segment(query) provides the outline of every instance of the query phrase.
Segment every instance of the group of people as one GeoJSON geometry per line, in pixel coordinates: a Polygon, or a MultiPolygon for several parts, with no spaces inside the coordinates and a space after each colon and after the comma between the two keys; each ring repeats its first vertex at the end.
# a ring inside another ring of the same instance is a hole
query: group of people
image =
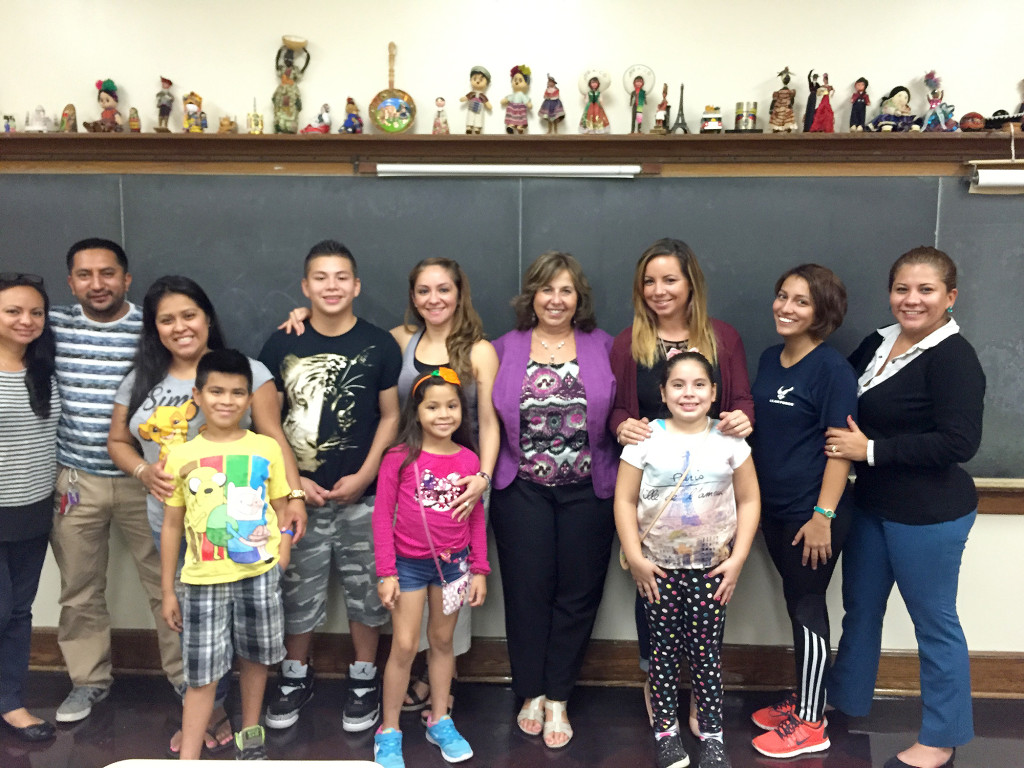
{"type": "Polygon", "coordinates": [[[751,387],[739,333],[709,313],[705,281],[694,252],[681,240],[659,239],[638,260],[633,285],[634,323],[614,339],[597,327],[591,289],[578,260],[563,252],[545,252],[530,265],[514,300],[516,328],[489,343],[472,302],[468,277],[454,260],[429,257],[412,268],[405,321],[389,333],[355,315],[361,285],[355,257],[339,241],[320,241],[306,256],[301,287],[309,302],[268,338],[256,360],[227,348],[211,300],[186,276],[155,280],[139,307],[126,300],[131,278],[123,249],[108,240],[76,242],[66,257],[74,306],[51,307],[41,279],[33,274],[0,273],[0,712],[4,725],[25,740],[51,740],[56,730],[22,706],[34,598],[48,541],[61,572],[59,641],[74,687],[55,715],[64,722],[85,718],[111,686],[110,623],[104,594],[110,522],[119,523],[155,614],[164,671],[183,699],[183,730],[171,737],[168,752],[188,759],[233,748],[241,759],[265,758],[263,727],[290,728],[313,693],[312,632],[326,620],[326,589],[332,569],[341,577],[354,652],[342,718],[345,731],[375,730],[375,760],[391,768],[403,767],[400,712],[423,708],[426,737],[450,763],[473,756],[453,721],[455,658],[469,648],[471,607],[482,605],[488,590],[487,513],[497,545],[518,729],[558,750],[574,737],[567,708],[593,627],[616,532],[621,543],[620,562],[637,584],[635,615],[658,768],[689,765],[679,725],[679,691],[689,682],[688,726],[699,744],[699,768],[730,765],[723,739],[721,649],[726,611],[759,526],[780,577],[794,636],[796,691],[751,717],[765,731],[752,746],[769,757],[791,757],[828,748],[826,708],[864,716],[872,703],[887,597],[897,583],[918,633],[923,713],[918,740],[885,765],[937,768],[973,736],[967,646],[955,611],[959,564],[978,505],[973,482],[961,466],[980,446],[985,376],[953,317],[957,267],[945,253],[923,245],[899,257],[889,272],[889,300],[895,323],[870,334],[848,360],[825,342],[846,316],[846,290],[836,274],[814,263],[792,267],[776,281],[771,313],[781,343],[764,351],[751,387]],[[842,550],[844,629],[833,666],[825,591],[842,550]],[[238,732],[222,709],[233,658],[239,662],[242,710],[238,732]],[[394,637],[383,675],[375,666],[380,629],[390,618],[394,637]],[[280,662],[280,677],[262,712],[268,667],[280,662]],[[411,674],[420,650],[427,650],[423,674],[411,674]]]}

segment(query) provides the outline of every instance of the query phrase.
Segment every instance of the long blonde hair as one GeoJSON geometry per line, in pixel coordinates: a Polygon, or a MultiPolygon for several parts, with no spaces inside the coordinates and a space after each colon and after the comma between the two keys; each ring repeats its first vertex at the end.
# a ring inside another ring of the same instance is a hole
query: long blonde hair
{"type": "Polygon", "coordinates": [[[469,279],[456,260],[441,257],[430,257],[419,261],[409,273],[409,301],[404,318],[405,329],[412,332],[425,327],[425,323],[415,306],[414,295],[416,281],[424,269],[433,266],[441,267],[448,273],[456,288],[458,296],[450,330],[446,340],[446,347],[449,358],[449,365],[465,382],[474,380],[471,358],[472,347],[479,341],[485,338],[482,321],[472,304],[469,279]]]}
{"type": "Polygon", "coordinates": [[[632,357],[636,362],[649,368],[665,355],[658,341],[657,320],[655,313],[648,307],[644,298],[644,281],[646,269],[652,259],[662,256],[673,256],[678,260],[682,274],[689,282],[690,296],[686,312],[689,334],[689,346],[694,347],[713,364],[717,365],[717,347],[710,316],[707,311],[707,292],[705,280],[695,254],[684,241],[664,237],[652,244],[642,255],[637,263],[633,284],[634,319],[632,329],[632,357]]]}

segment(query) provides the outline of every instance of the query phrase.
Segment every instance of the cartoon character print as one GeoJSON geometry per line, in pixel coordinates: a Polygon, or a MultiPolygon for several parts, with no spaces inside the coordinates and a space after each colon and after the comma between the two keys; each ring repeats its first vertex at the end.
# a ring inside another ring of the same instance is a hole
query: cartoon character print
{"type": "Polygon", "coordinates": [[[181,468],[181,476],[187,478],[187,488],[194,498],[187,506],[190,513],[186,534],[191,536],[191,551],[200,557],[193,562],[221,560],[227,559],[224,547],[227,541],[223,512],[225,499],[224,490],[226,475],[210,467],[200,467],[193,461],[181,468]]]}
{"type": "Polygon", "coordinates": [[[228,524],[228,532],[231,536],[227,543],[228,554],[232,561],[240,563],[270,562],[273,558],[266,548],[270,535],[267,525],[264,486],[254,488],[247,486],[238,486],[228,483],[226,513],[228,524]]]}
{"type": "Polygon", "coordinates": [[[430,469],[425,469],[419,485],[418,494],[419,498],[425,507],[431,508],[438,512],[448,512],[453,508],[455,499],[461,494],[462,488],[453,484],[462,478],[458,473],[451,473],[445,477],[439,477],[433,474],[430,469]]]}
{"type": "Polygon", "coordinates": [[[189,425],[189,421],[195,417],[198,411],[196,406],[191,398],[179,405],[169,405],[156,407],[148,419],[139,426],[138,431],[139,437],[145,441],[152,441],[160,444],[159,460],[166,460],[170,447],[186,442],[189,425]]]}

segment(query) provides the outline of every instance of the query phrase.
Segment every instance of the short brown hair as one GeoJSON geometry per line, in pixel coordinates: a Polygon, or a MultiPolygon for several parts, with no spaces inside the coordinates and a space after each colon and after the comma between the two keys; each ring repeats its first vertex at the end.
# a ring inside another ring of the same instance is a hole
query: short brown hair
{"type": "Polygon", "coordinates": [[[580,264],[571,254],[558,251],[549,251],[540,255],[531,265],[524,276],[522,291],[511,302],[516,314],[516,330],[529,330],[537,325],[537,317],[533,309],[534,296],[543,286],[548,284],[562,270],[568,271],[577,294],[577,305],[572,321],[574,326],[587,333],[593,331],[597,325],[593,307],[592,290],[580,264]]]}
{"type": "Polygon", "coordinates": [[[944,252],[933,247],[921,245],[901,255],[893,264],[890,270],[888,280],[888,288],[891,292],[898,271],[906,265],[927,264],[935,269],[948,292],[957,288],[957,267],[953,260],[944,252]]]}
{"type": "Polygon", "coordinates": [[[797,266],[783,273],[776,282],[774,290],[777,295],[785,280],[791,276],[800,277],[807,282],[814,311],[814,320],[809,329],[810,335],[819,340],[824,340],[842,325],[847,309],[847,293],[844,285],[838,276],[831,270],[818,264],[810,263],[797,266]]]}

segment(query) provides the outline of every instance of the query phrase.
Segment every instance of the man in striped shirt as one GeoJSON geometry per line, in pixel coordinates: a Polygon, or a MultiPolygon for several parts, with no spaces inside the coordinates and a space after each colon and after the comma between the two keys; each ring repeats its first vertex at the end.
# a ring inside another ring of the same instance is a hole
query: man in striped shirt
{"type": "Polygon", "coordinates": [[[58,471],[51,545],[61,574],[60,614],[58,640],[74,688],[55,713],[59,722],[74,722],[89,716],[93,704],[107,697],[112,683],[110,621],[105,595],[111,522],[119,526],[135,563],[154,616],[163,669],[176,689],[183,681],[179,637],[163,622],[159,559],[146,514],[146,489],[139,481],[120,472],[109,457],[106,446],[115,392],[125,374],[130,370],[141,330],[142,310],[125,299],[131,280],[125,253],[117,243],[93,237],[73,244],[67,254],[68,283],[77,305],[51,307],[49,318],[57,339],[56,373],[62,408],[57,435],[58,471]]]}

